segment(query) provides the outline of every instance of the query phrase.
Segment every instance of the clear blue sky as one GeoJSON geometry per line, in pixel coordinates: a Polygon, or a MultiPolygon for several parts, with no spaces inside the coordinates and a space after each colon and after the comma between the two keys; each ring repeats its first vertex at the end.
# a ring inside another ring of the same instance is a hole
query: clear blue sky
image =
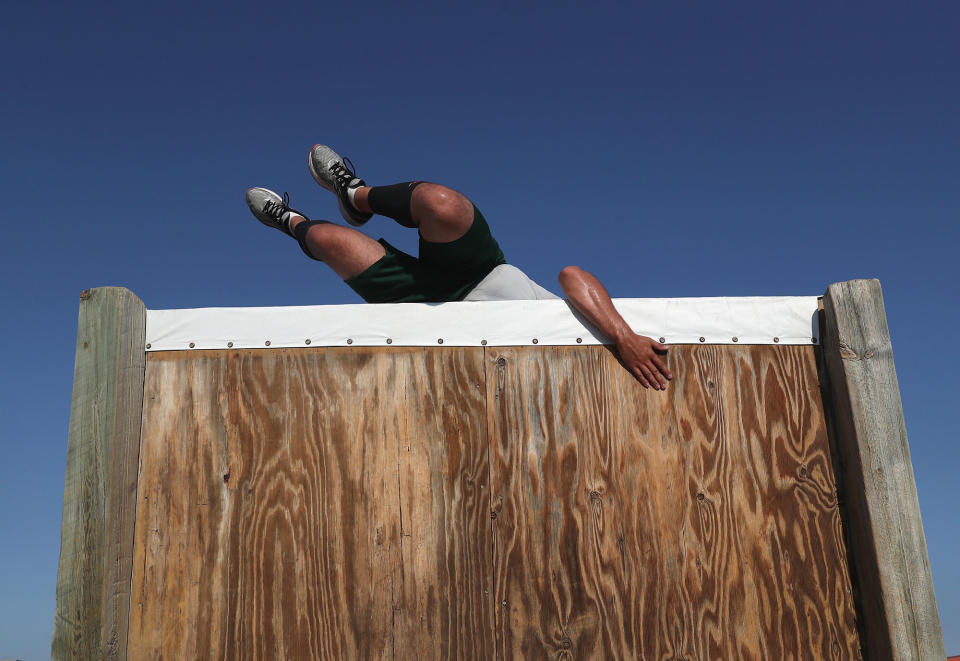
{"type": "MultiPolygon", "coordinates": [[[[5,347],[0,397],[0,657],[47,659],[52,628],[78,297],[82,288],[126,285],[152,308],[278,305],[360,302],[323,265],[306,260],[291,241],[253,220],[243,202],[244,189],[256,185],[290,191],[295,205],[315,217],[337,219],[334,199],[312,182],[305,163],[309,146],[324,141],[351,157],[369,183],[429,178],[463,190],[486,212],[508,257],[550,289],[561,266],[575,263],[594,271],[617,297],[821,294],[831,282],[869,276],[882,279],[947,651],[960,654],[960,569],[958,565],[956,375],[960,368],[956,350],[960,176],[960,4],[955,2],[705,3],[473,3],[310,3],[261,7],[239,3],[83,4],[42,1],[7,5],[0,33],[3,236],[0,263],[5,290],[0,339],[5,347]]],[[[375,220],[369,231],[413,250],[413,236],[375,220]]]]}

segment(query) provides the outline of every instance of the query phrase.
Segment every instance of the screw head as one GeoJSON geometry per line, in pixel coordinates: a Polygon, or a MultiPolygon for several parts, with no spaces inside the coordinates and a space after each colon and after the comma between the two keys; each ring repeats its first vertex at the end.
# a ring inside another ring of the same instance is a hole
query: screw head
{"type": "Polygon", "coordinates": [[[265,342],[265,346],[269,346],[271,345],[271,341],[270,340],[266,340],[265,342]]]}
{"type": "Polygon", "coordinates": [[[779,337],[774,337],[773,340],[774,343],[779,343],[780,339],[779,337]]]}
{"type": "Polygon", "coordinates": [[[352,338],[348,338],[346,341],[348,345],[353,343],[353,339],[352,338]]]}
{"type": "Polygon", "coordinates": [[[230,342],[227,343],[227,347],[230,348],[232,348],[234,344],[231,340],[230,342]]]}
{"type": "Polygon", "coordinates": [[[533,338],[532,343],[534,344],[538,344],[538,340],[537,338],[533,338]]]}
{"type": "Polygon", "coordinates": [[[150,349],[152,345],[149,343],[146,344],[146,349],[150,349]]]}
{"type": "Polygon", "coordinates": [[[387,338],[386,341],[387,344],[392,344],[393,341],[392,338],[387,338]]]}
{"type": "Polygon", "coordinates": [[[482,340],[481,341],[481,345],[486,346],[488,342],[486,341],[488,340],[484,339],[482,340]]]}
{"type": "Polygon", "coordinates": [[[579,337],[575,339],[578,344],[582,343],[582,339],[583,338],[579,337]]]}
{"type": "Polygon", "coordinates": [[[666,342],[665,337],[660,337],[658,341],[662,344],[666,342]]]}
{"type": "Polygon", "coordinates": [[[311,344],[311,340],[310,339],[306,339],[305,342],[306,345],[310,345],[311,344]]]}
{"type": "Polygon", "coordinates": [[[443,344],[443,338],[438,338],[437,342],[439,343],[437,344],[443,344]]]}
{"type": "Polygon", "coordinates": [[[732,341],[735,343],[739,342],[738,341],[738,337],[736,337],[736,336],[732,338],[732,341]]]}
{"type": "Polygon", "coordinates": [[[194,342],[190,342],[189,344],[189,348],[193,348],[195,347],[195,343],[194,342]]]}
{"type": "Polygon", "coordinates": [[[705,342],[705,337],[701,336],[699,339],[699,340],[701,343],[705,342]]]}

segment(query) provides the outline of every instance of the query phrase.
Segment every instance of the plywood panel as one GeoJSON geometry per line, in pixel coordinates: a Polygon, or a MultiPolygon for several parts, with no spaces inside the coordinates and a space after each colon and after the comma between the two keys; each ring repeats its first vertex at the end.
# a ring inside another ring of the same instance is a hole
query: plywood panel
{"type": "Polygon", "coordinates": [[[479,589],[489,582],[489,565],[477,555],[489,538],[489,502],[468,486],[486,480],[483,398],[474,383],[482,373],[482,349],[424,356],[423,349],[308,349],[294,350],[153,353],[148,359],[130,640],[131,659],[221,658],[226,659],[387,658],[408,655],[412,647],[396,649],[397,644],[426,646],[433,637],[441,652],[430,657],[462,657],[484,650],[492,621],[488,597],[479,589]],[[432,475],[428,501],[416,478],[432,475]],[[456,390],[452,374],[471,384],[462,394],[456,390]]]}
{"type": "Polygon", "coordinates": [[[487,366],[493,500],[497,649],[499,658],[792,659],[859,658],[855,617],[812,347],[703,347],[672,348],[670,362],[677,377],[665,393],[642,389],[604,348],[523,348],[488,351],[487,366]]]}
{"type": "Polygon", "coordinates": [[[409,355],[411,373],[427,377],[394,393],[395,406],[409,414],[398,416],[401,520],[402,584],[393,623],[397,658],[450,659],[490,659],[493,653],[493,615],[491,591],[489,478],[483,360],[483,349],[430,348],[417,350],[409,355]]]}

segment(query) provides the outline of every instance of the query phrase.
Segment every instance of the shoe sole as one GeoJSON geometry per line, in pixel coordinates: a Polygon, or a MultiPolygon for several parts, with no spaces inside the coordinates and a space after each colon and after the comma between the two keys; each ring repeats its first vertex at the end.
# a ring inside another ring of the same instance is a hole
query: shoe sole
{"type": "Polygon", "coordinates": [[[312,176],[316,183],[327,190],[336,193],[335,189],[324,182],[315,169],[312,156],[314,149],[319,146],[325,146],[318,143],[312,147],[308,153],[308,165],[312,176]]]}

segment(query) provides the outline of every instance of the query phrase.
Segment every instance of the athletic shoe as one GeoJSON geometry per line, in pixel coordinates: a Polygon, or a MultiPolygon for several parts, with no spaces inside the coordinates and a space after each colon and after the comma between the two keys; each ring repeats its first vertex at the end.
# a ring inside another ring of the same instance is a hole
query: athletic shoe
{"type": "Polygon", "coordinates": [[[365,185],[364,181],[357,177],[352,162],[348,159],[342,159],[334,150],[324,145],[317,144],[311,149],[308,160],[311,173],[314,179],[318,184],[337,195],[339,208],[342,215],[347,222],[355,226],[360,226],[364,224],[371,218],[373,214],[358,211],[351,202],[348,195],[348,191],[365,185]]]}
{"type": "Polygon", "coordinates": [[[289,223],[292,214],[296,214],[307,218],[304,214],[289,207],[289,195],[285,192],[282,198],[276,193],[264,188],[257,187],[246,190],[246,202],[251,211],[259,221],[266,225],[280,230],[287,234],[292,236],[289,223]]]}

